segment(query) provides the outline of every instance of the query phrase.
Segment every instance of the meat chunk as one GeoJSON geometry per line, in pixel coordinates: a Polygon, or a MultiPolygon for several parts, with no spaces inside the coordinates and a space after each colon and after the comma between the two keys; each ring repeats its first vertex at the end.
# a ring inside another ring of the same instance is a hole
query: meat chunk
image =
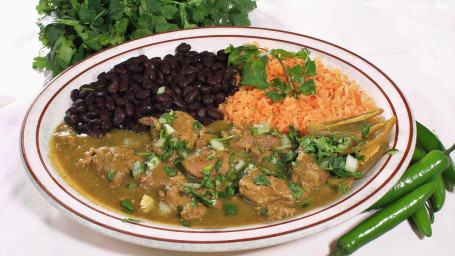
{"type": "Polygon", "coordinates": [[[84,157],[80,162],[82,166],[86,166],[91,165],[95,171],[103,180],[108,181],[110,186],[112,187],[116,187],[122,184],[125,179],[127,174],[131,169],[133,163],[137,161],[143,161],[142,157],[135,155],[133,150],[130,148],[117,146],[115,147],[108,147],[92,148],[86,152],[84,157]],[[108,180],[108,173],[114,170],[114,176],[112,180],[108,180]]]}
{"type": "Polygon", "coordinates": [[[199,134],[195,131],[193,125],[196,120],[188,114],[187,113],[178,111],[177,113],[176,111],[176,117],[174,121],[173,120],[172,128],[174,128],[176,132],[174,136],[172,137],[176,137],[180,138],[180,141],[186,141],[187,143],[188,148],[193,149],[197,139],[199,138],[199,134]]]}
{"type": "Polygon", "coordinates": [[[284,218],[295,215],[297,211],[296,208],[291,207],[285,203],[281,201],[278,201],[266,206],[267,210],[268,220],[276,220],[284,218]]]}
{"type": "Polygon", "coordinates": [[[163,169],[164,165],[160,163],[160,164],[151,170],[147,170],[147,172],[139,177],[137,179],[139,183],[140,184],[146,188],[150,189],[159,188],[164,188],[169,182],[170,177],[163,169]]]}
{"type": "Polygon", "coordinates": [[[219,160],[219,157],[221,157],[222,164],[218,171],[221,175],[225,175],[230,167],[229,162],[230,155],[226,152],[222,151],[223,152],[219,152],[209,149],[208,147],[204,147],[195,151],[195,152],[181,162],[187,173],[192,176],[197,178],[201,178],[205,175],[202,172],[203,169],[211,165],[214,165],[211,169],[212,177],[216,176],[216,165],[219,160]]]}
{"type": "Polygon", "coordinates": [[[253,178],[259,175],[264,175],[260,170],[248,168],[248,174],[242,177],[239,182],[239,190],[240,194],[250,201],[259,205],[266,205],[274,202],[280,200],[291,202],[295,202],[295,199],[287,184],[285,180],[282,180],[274,177],[270,177],[266,176],[266,180],[271,184],[269,185],[259,185],[253,182],[253,178]]]}
{"type": "Polygon", "coordinates": [[[188,220],[194,220],[201,219],[205,216],[207,209],[205,205],[199,203],[195,206],[191,206],[191,202],[193,201],[194,197],[185,193],[183,187],[180,183],[187,182],[184,176],[180,173],[169,180],[169,186],[166,191],[163,195],[163,200],[173,208],[177,211],[181,206],[181,210],[180,214],[183,219],[188,220]]]}
{"type": "Polygon", "coordinates": [[[259,134],[256,136],[254,136],[254,143],[251,148],[250,151],[251,151],[251,155],[255,157],[259,157],[266,152],[271,150],[273,147],[277,147],[281,146],[281,142],[280,138],[277,137],[269,134],[259,134]]]}
{"type": "Polygon", "coordinates": [[[312,156],[307,155],[302,151],[300,151],[297,160],[297,164],[293,168],[293,174],[291,178],[291,182],[295,183],[301,186],[305,190],[309,193],[312,189],[316,188],[325,183],[329,175],[326,171],[322,170],[318,164],[315,161],[312,156]]]}

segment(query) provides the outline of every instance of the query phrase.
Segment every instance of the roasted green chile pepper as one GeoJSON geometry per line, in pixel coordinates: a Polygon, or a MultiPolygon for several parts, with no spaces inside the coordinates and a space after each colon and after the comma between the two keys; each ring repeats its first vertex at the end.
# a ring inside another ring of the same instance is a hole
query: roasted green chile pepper
{"type": "Polygon", "coordinates": [[[418,208],[414,214],[413,213],[412,218],[417,227],[423,235],[427,237],[431,237],[432,233],[432,231],[429,212],[428,214],[427,209],[423,204],[422,206],[418,208]]]}
{"type": "MultiPolygon", "coordinates": [[[[446,149],[442,143],[437,136],[426,127],[420,123],[416,121],[417,131],[417,142],[425,151],[429,152],[436,149],[438,150],[445,151],[446,149]]],[[[448,181],[455,186],[455,168],[454,163],[451,157],[449,155],[449,166],[442,174],[444,179],[448,181]]]]}
{"type": "Polygon", "coordinates": [[[418,188],[395,201],[377,212],[343,236],[338,239],[336,246],[336,251],[331,255],[347,255],[352,253],[361,247],[390,230],[411,216],[417,209],[421,207],[434,191],[436,187],[436,181],[431,180],[418,188]]]}
{"type": "Polygon", "coordinates": [[[433,150],[427,154],[424,158],[410,166],[404,173],[403,175],[391,190],[390,190],[377,202],[372,206],[369,209],[379,208],[386,205],[403,196],[421,185],[430,179],[441,174],[448,166],[449,162],[448,158],[445,153],[438,150],[433,150]]]}

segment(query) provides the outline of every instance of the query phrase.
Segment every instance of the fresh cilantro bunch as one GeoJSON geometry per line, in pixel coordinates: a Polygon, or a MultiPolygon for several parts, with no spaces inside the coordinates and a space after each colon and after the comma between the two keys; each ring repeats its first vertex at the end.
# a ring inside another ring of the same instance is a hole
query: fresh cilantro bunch
{"type": "Polygon", "coordinates": [[[36,8],[38,12],[42,16],[38,22],[40,40],[44,47],[44,52],[34,59],[33,68],[41,70],[52,71],[54,76],[58,74],[70,66],[90,55],[101,50],[129,40],[152,34],[186,28],[205,26],[250,26],[248,12],[256,8],[256,2],[251,0],[116,0],[40,0],[36,8]]]}
{"type": "Polygon", "coordinates": [[[240,84],[245,85],[254,85],[260,90],[273,89],[267,90],[265,94],[274,102],[278,101],[286,97],[290,96],[297,99],[299,94],[308,95],[316,93],[315,84],[313,78],[306,79],[304,78],[316,75],[316,65],[314,61],[309,58],[310,52],[307,48],[303,48],[297,52],[292,52],[281,49],[275,49],[269,50],[252,45],[244,45],[236,47],[231,45],[224,51],[229,54],[228,64],[233,65],[242,66],[242,76],[240,84]],[[275,78],[268,83],[266,67],[269,61],[269,55],[273,58],[277,59],[286,74],[287,81],[284,81],[279,78],[275,78]],[[296,57],[305,61],[304,67],[299,64],[286,68],[283,62],[283,58],[294,58],[296,57]],[[294,83],[298,85],[294,87],[294,83]]]}

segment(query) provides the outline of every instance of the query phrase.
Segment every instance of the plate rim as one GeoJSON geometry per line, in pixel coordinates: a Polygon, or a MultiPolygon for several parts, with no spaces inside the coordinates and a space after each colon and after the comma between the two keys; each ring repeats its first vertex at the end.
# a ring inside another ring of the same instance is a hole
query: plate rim
{"type": "MultiPolygon", "coordinates": [[[[33,179],[42,190],[58,204],[63,207],[82,218],[99,226],[129,235],[136,236],[138,235],[135,233],[126,233],[121,230],[116,230],[95,221],[89,220],[73,209],[68,209],[58,198],[54,198],[50,192],[46,190],[45,186],[41,184],[35,173],[33,171],[27,158],[24,146],[24,133],[29,116],[32,109],[35,105],[37,101],[45,91],[49,87],[62,76],[81,63],[101,53],[118,47],[122,45],[129,44],[135,41],[171,33],[180,33],[181,31],[200,30],[223,29],[260,30],[277,32],[294,35],[317,41],[324,44],[330,45],[350,54],[359,59],[380,73],[383,78],[386,78],[398,93],[402,99],[406,106],[411,125],[409,133],[411,138],[407,146],[405,154],[396,168],[394,174],[389,176],[388,181],[385,181],[383,185],[375,190],[372,195],[376,194],[381,188],[397,175],[397,173],[402,169],[402,165],[410,161],[410,153],[415,145],[415,124],[411,109],[403,93],[393,81],[380,69],[362,57],[344,48],[329,42],[301,34],[281,30],[255,27],[209,27],[207,28],[196,28],[173,31],[155,34],[132,40],[123,43],[106,49],[96,53],[93,55],[82,60],[61,73],[49,82],[38,95],[30,106],[26,113],[21,129],[21,154],[28,171],[31,175],[33,179]]],[[[188,243],[206,244],[209,243],[220,243],[220,241],[201,241],[202,242],[189,241],[188,243]]],[[[308,227],[302,227],[302,228],[289,231],[278,235],[279,236],[300,231],[308,227]]],[[[372,79],[359,68],[352,66],[353,67],[376,84],[372,79]]],[[[354,205],[352,208],[339,213],[336,217],[345,213],[355,207],[354,205]]],[[[174,41],[188,39],[180,37],[168,41],[174,41]]],[[[264,238],[260,237],[258,238],[245,240],[247,241],[256,241],[264,238]]],[[[223,243],[239,242],[239,239],[232,241],[221,241],[223,243]]],[[[174,242],[185,243],[185,241],[170,240],[165,242],[174,242]]],[[[223,230],[218,232],[232,232],[243,231],[241,230],[237,230],[229,231],[223,230]]],[[[94,64],[97,65],[107,60],[105,58],[101,61],[94,64]]],[[[296,42],[281,40],[284,42],[293,44],[296,42]]],[[[251,246],[241,248],[243,249],[256,248],[251,246]]],[[[270,40],[281,41],[273,38],[264,38],[270,40]]],[[[356,205],[362,204],[367,198],[359,202],[356,205]]],[[[53,97],[58,94],[63,87],[55,93],[53,97]]],[[[152,239],[159,240],[161,239],[147,237],[147,239],[152,239]]],[[[385,166],[390,159],[390,155],[384,165],[385,166]]],[[[229,35],[237,38],[240,35],[229,35]]],[[[74,77],[65,83],[66,86],[74,77]]],[[[137,48],[147,47],[147,45],[143,45],[137,48]]],[[[125,51],[123,51],[117,55],[125,54],[125,51]]],[[[331,56],[343,61],[343,60],[332,55],[331,56]]],[[[281,225],[281,223],[274,223],[274,225],[281,225]]],[[[189,229],[192,231],[201,232],[193,229],[189,229]]],[[[396,126],[396,131],[398,131],[398,123],[396,126]]],[[[205,37],[200,35],[195,38],[205,37]]],[[[130,49],[127,52],[136,50],[134,49],[130,49]]],[[[377,85],[380,90],[382,90],[381,86],[377,85]]],[[[38,139],[38,128],[36,135],[38,139]]],[[[136,222],[131,224],[139,225],[136,222]]],[[[387,97],[392,107],[393,105],[387,97]]],[[[49,104],[45,104],[47,109],[49,104]]],[[[324,54],[329,54],[331,53],[324,52],[324,54]]],[[[45,165],[41,158],[41,160],[43,165],[45,165]]],[[[160,41],[161,44],[166,42],[160,41]]],[[[214,35],[206,35],[210,37],[214,35]]],[[[318,223],[310,226],[318,225],[318,223]]],[[[156,247],[160,249],[164,247],[156,247]]],[[[41,114],[40,121],[41,119],[43,114],[41,114]]],[[[252,36],[256,38],[258,36],[252,36]]],[[[321,51],[321,49],[316,50],[321,51]]],[[[397,138],[395,142],[396,145],[397,138]]]]}

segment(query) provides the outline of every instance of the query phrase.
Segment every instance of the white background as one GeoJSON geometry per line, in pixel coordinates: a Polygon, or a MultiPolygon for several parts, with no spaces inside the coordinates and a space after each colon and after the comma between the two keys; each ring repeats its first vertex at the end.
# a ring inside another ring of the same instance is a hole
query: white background
{"type": "MultiPolygon", "coordinates": [[[[455,141],[455,104],[453,100],[455,93],[455,4],[449,0],[354,1],[259,0],[257,9],[250,13],[252,26],[274,28],[303,34],[321,39],[343,47],[367,59],[383,71],[401,88],[410,104],[415,118],[436,132],[447,147],[455,141]]],[[[38,37],[38,28],[35,24],[38,17],[35,8],[38,1],[5,1],[0,25],[2,34],[0,44],[2,50],[0,95],[0,255],[206,255],[202,253],[185,253],[160,250],[133,245],[104,236],[76,223],[53,207],[41,196],[28,177],[21,160],[19,149],[19,135],[21,122],[28,106],[45,83],[45,75],[32,69],[32,58],[37,55],[41,47],[38,37]]],[[[445,206],[436,216],[432,238],[421,238],[408,221],[357,251],[354,255],[452,255],[455,250],[455,195],[450,185],[445,206]]],[[[364,213],[340,225],[312,236],[289,243],[262,249],[227,253],[209,253],[214,255],[329,255],[337,238],[368,216],[364,213]]]]}

